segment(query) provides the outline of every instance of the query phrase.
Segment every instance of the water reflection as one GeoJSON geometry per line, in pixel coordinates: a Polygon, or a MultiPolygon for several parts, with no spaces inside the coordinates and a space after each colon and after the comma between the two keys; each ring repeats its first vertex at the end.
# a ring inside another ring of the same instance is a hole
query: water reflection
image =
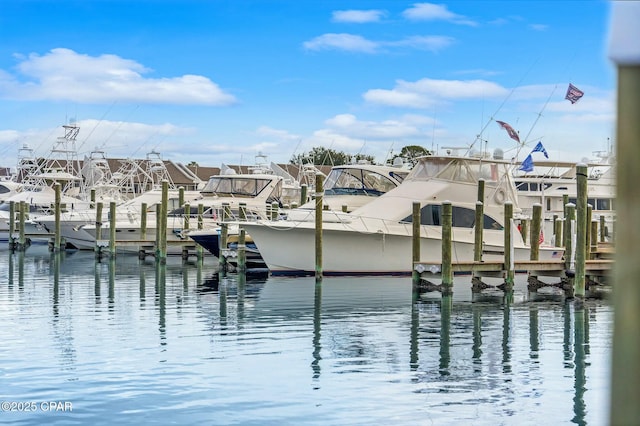
{"type": "MultiPolygon", "coordinates": [[[[410,280],[373,278],[363,279],[285,279],[221,274],[211,265],[170,261],[165,264],[118,258],[111,262],[93,263],[93,254],[31,256],[19,253],[8,255],[0,271],[7,276],[6,285],[0,285],[0,300],[15,311],[0,310],[0,317],[6,325],[0,336],[7,344],[0,349],[0,358],[14,362],[16,348],[26,346],[30,360],[39,359],[37,367],[24,358],[24,376],[0,376],[0,385],[7,391],[64,388],[49,369],[51,364],[68,373],[63,380],[76,380],[85,386],[68,392],[89,407],[82,392],[92,393],[94,408],[96,400],[152,395],[146,405],[168,404],[167,421],[180,422],[170,413],[188,406],[203,412],[243,412],[255,399],[288,410],[309,411],[295,399],[311,390],[318,401],[316,408],[361,402],[371,411],[382,405],[380,400],[389,398],[389,411],[396,405],[418,407],[413,423],[434,412],[434,421],[459,419],[461,423],[480,423],[479,416],[490,416],[487,425],[516,414],[532,417],[535,410],[556,410],[567,418],[557,423],[593,424],[594,408],[586,402],[594,399],[600,365],[591,365],[590,327],[603,337],[610,310],[595,311],[588,300],[582,307],[570,300],[551,298],[534,300],[499,292],[462,298],[447,294],[427,299],[413,295],[410,280]],[[271,384],[286,401],[263,399],[271,384]],[[29,338],[26,345],[11,335],[11,326],[29,338]],[[372,390],[353,397],[353,393],[362,386],[372,390]],[[42,323],[46,332],[30,336],[42,323]],[[271,375],[277,385],[263,382],[271,375]],[[110,381],[115,374],[122,375],[121,381],[110,381]],[[557,395],[565,393],[565,400],[554,401],[557,395]],[[218,395],[227,395],[227,402],[220,402],[218,395]],[[32,382],[24,377],[36,371],[32,382]]],[[[602,345],[594,351],[602,358],[602,345]]]]}

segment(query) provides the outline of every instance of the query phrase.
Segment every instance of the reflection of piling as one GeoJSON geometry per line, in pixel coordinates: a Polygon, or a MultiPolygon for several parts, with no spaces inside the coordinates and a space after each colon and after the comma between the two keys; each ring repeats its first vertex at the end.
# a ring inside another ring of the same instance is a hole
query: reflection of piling
{"type": "Polygon", "coordinates": [[[54,211],[55,219],[54,242],[53,247],[53,251],[57,253],[61,250],[62,241],[61,238],[61,186],[58,182],[54,184],[55,198],[54,211]]]}
{"type": "Polygon", "coordinates": [[[95,239],[96,243],[94,249],[96,257],[100,259],[102,248],[100,241],[102,238],[102,219],[103,203],[99,201],[96,205],[95,233],[95,239]]]}
{"type": "Polygon", "coordinates": [[[110,213],[109,211],[110,219],[110,225],[109,248],[110,257],[114,257],[116,253],[116,232],[117,228],[116,219],[116,204],[113,200],[110,204],[110,213]]]}

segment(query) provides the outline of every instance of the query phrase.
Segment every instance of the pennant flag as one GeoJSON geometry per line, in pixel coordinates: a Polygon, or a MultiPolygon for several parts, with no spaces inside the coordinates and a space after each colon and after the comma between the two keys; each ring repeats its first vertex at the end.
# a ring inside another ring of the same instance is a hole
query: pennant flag
{"type": "Polygon", "coordinates": [[[519,136],[515,130],[508,124],[505,122],[496,120],[496,122],[501,128],[505,129],[510,137],[518,142],[520,142],[519,136]]]}
{"type": "Polygon", "coordinates": [[[576,103],[584,94],[584,92],[580,90],[576,87],[570,83],[566,93],[565,99],[569,100],[572,104],[576,103]]]}
{"type": "Polygon", "coordinates": [[[522,163],[518,170],[521,170],[527,172],[533,171],[534,167],[533,159],[532,158],[531,154],[529,154],[522,163]]]}
{"type": "Polygon", "coordinates": [[[534,148],[531,153],[536,152],[542,152],[546,158],[549,158],[548,154],[546,150],[543,146],[541,142],[538,142],[538,143],[534,148]]]}

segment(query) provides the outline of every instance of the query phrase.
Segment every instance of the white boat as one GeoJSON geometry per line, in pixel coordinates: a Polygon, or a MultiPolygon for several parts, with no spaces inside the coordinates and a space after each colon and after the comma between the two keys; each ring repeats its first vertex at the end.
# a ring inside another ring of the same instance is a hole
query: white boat
{"type": "MultiPolygon", "coordinates": [[[[323,202],[326,210],[322,219],[327,220],[343,211],[349,211],[362,206],[401,184],[410,171],[399,166],[374,165],[364,162],[360,163],[334,166],[325,179],[323,202]]],[[[219,256],[219,239],[220,227],[193,231],[188,234],[191,238],[215,256],[219,256]]],[[[315,215],[315,201],[310,201],[297,208],[284,211],[284,217],[290,221],[314,221],[315,215]]],[[[264,263],[251,239],[251,235],[247,235],[246,246],[248,259],[250,259],[254,267],[264,267],[264,263]]],[[[228,235],[236,235],[239,227],[234,223],[228,231],[228,235]]],[[[227,254],[235,255],[234,250],[230,249],[227,254]]]]}
{"type": "MultiPolygon", "coordinates": [[[[402,184],[352,212],[340,214],[340,221],[323,222],[323,273],[327,275],[360,274],[410,274],[412,267],[412,202],[421,202],[421,260],[426,261],[441,262],[441,206],[444,201],[451,201],[453,208],[452,253],[454,261],[473,261],[475,212],[479,178],[485,179],[483,234],[483,260],[504,260],[504,202],[513,202],[514,212],[519,213],[516,190],[511,175],[512,163],[498,158],[475,157],[427,156],[420,159],[402,184]]],[[[279,222],[263,221],[242,224],[251,236],[272,274],[276,275],[287,274],[298,275],[315,273],[315,222],[284,220],[279,222]]],[[[518,233],[514,232],[514,260],[526,260],[530,259],[530,250],[518,233]]],[[[562,258],[563,248],[541,246],[539,260],[562,258]]]]}
{"type": "MultiPolygon", "coordinates": [[[[211,176],[204,187],[195,197],[185,198],[190,204],[190,212],[185,212],[185,207],[174,204],[169,206],[167,227],[168,255],[182,254],[182,249],[178,243],[189,243],[189,232],[196,232],[198,224],[198,205],[203,204],[203,226],[208,229],[217,226],[225,213],[230,219],[239,218],[241,203],[245,206],[246,216],[249,220],[268,217],[271,206],[275,201],[280,207],[284,179],[276,174],[260,173],[239,174],[227,168],[225,174],[211,176]],[[189,215],[189,228],[184,228],[184,216],[189,215]],[[222,211],[226,205],[226,213],[222,211]]],[[[141,233],[142,215],[140,214],[139,201],[128,202],[132,209],[123,214],[117,214],[116,225],[116,240],[131,243],[121,245],[116,251],[135,253],[149,245],[148,241],[156,241],[156,217],[155,206],[149,205],[145,236],[141,233]]],[[[87,223],[74,230],[75,235],[64,234],[65,239],[79,248],[94,249],[96,242],[95,218],[92,223],[87,223]]],[[[102,221],[102,239],[107,239],[110,231],[110,222],[102,221]]]]}
{"type": "MultiPolygon", "coordinates": [[[[563,219],[564,215],[564,197],[567,196],[570,203],[576,204],[577,192],[576,167],[578,163],[544,160],[535,162],[534,171],[526,173],[517,172],[513,175],[518,194],[518,200],[524,216],[531,217],[534,204],[541,204],[544,217],[543,239],[550,239],[554,236],[553,216],[563,219]]],[[[586,161],[582,163],[588,167],[587,188],[587,203],[592,206],[592,220],[599,221],[602,216],[610,236],[615,219],[615,200],[616,196],[615,173],[615,157],[610,153],[606,155],[601,155],[599,161],[586,161]]]]}

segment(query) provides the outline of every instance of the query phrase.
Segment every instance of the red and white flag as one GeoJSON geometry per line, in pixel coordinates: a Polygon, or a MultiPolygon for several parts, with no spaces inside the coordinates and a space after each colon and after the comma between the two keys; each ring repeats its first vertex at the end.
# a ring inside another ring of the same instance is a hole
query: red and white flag
{"type": "Polygon", "coordinates": [[[496,120],[496,123],[502,128],[506,130],[509,136],[510,137],[520,143],[519,135],[518,134],[508,123],[501,121],[496,120]]]}
{"type": "Polygon", "coordinates": [[[584,92],[580,90],[576,87],[570,83],[566,94],[565,99],[569,100],[572,104],[576,103],[584,94],[584,92]]]}

